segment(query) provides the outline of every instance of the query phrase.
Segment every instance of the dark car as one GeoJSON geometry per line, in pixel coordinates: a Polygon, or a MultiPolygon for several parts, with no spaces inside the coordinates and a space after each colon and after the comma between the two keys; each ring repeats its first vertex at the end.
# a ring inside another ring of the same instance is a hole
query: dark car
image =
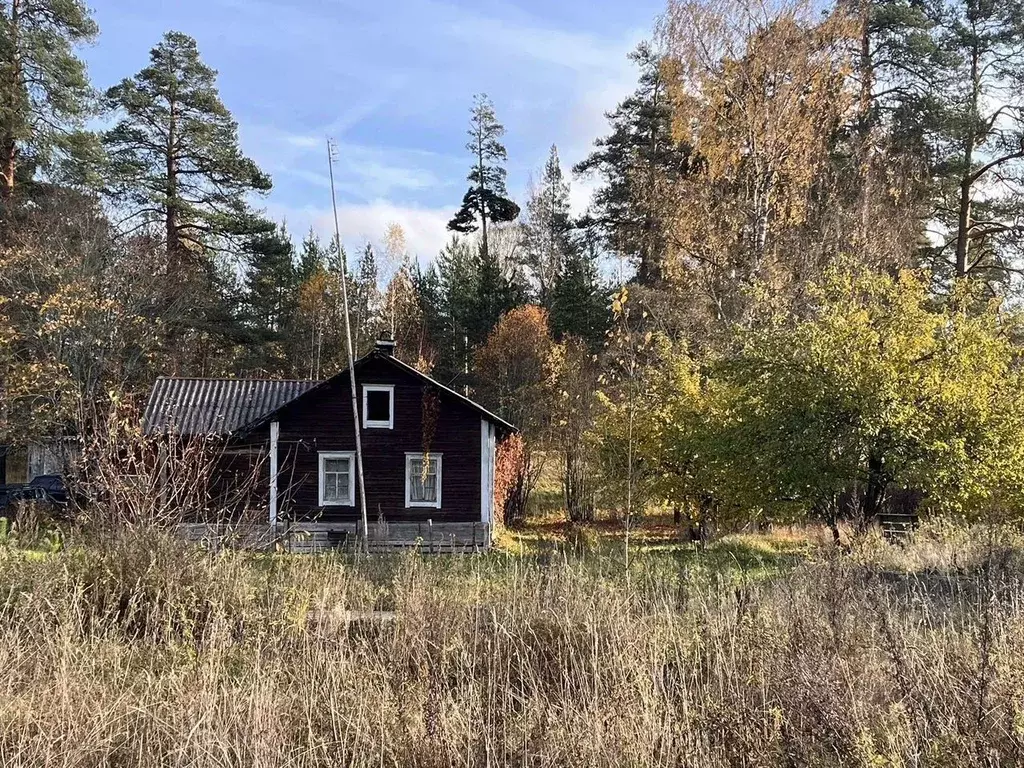
{"type": "Polygon", "coordinates": [[[25,487],[32,490],[39,489],[45,492],[46,498],[60,504],[66,504],[69,499],[66,486],[63,479],[60,475],[39,475],[32,479],[25,487]]]}
{"type": "Polygon", "coordinates": [[[58,476],[41,476],[34,479],[31,483],[20,485],[10,485],[0,486],[0,517],[13,518],[20,502],[34,502],[48,509],[56,517],[62,518],[68,514],[68,497],[62,481],[58,476]],[[56,478],[56,484],[49,478],[56,478]]]}

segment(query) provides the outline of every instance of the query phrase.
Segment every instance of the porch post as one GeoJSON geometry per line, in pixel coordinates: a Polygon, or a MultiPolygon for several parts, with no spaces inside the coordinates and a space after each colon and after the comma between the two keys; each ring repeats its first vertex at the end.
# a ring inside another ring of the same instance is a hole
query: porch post
{"type": "Polygon", "coordinates": [[[269,448],[270,456],[269,517],[269,525],[276,530],[278,515],[278,455],[279,421],[271,421],[270,426],[270,444],[269,448]]]}

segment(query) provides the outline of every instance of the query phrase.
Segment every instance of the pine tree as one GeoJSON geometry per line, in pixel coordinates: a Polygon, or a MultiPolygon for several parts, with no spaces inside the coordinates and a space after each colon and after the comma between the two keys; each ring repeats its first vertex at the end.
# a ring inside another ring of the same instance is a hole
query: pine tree
{"type": "Polygon", "coordinates": [[[901,139],[909,139],[926,148],[934,202],[933,237],[924,255],[940,280],[970,276],[991,285],[1006,285],[1022,266],[1024,226],[1024,67],[1020,64],[1024,39],[1024,1],[1000,0],[979,3],[974,0],[951,0],[926,6],[934,54],[921,60],[895,99],[895,130],[901,139]]]}
{"type": "Polygon", "coordinates": [[[299,281],[304,282],[317,272],[326,269],[328,254],[328,249],[325,248],[316,232],[311,228],[303,240],[296,267],[299,281]]]}
{"type": "Polygon", "coordinates": [[[523,226],[523,245],[525,253],[524,263],[530,270],[537,285],[537,296],[542,306],[551,309],[551,292],[575,246],[572,236],[569,202],[569,185],[563,175],[558,156],[557,148],[552,145],[540,182],[533,190],[526,207],[527,216],[523,226]]]}
{"type": "Polygon", "coordinates": [[[594,196],[593,216],[611,250],[636,263],[638,280],[644,283],[661,279],[667,246],[666,225],[662,220],[660,203],[651,192],[656,186],[652,179],[659,176],[672,180],[686,173],[689,166],[689,151],[673,139],[671,106],[661,68],[661,58],[645,41],[629,57],[640,69],[638,89],[607,116],[612,132],[595,142],[596,147],[593,153],[573,168],[576,174],[597,174],[605,184],[594,196]]]}
{"type": "Polygon", "coordinates": [[[249,209],[248,195],[270,191],[271,181],[239,148],[236,122],[222,102],[216,88],[216,72],[201,61],[195,41],[182,33],[170,31],[150,53],[151,65],[107,91],[107,101],[122,117],[103,139],[110,153],[114,198],[131,211],[131,230],[159,225],[166,243],[168,279],[179,285],[187,284],[192,272],[203,269],[213,252],[238,252],[252,236],[268,229],[266,222],[249,209]]]}
{"type": "Polygon", "coordinates": [[[287,325],[294,308],[299,280],[295,262],[294,246],[284,224],[276,229],[253,237],[248,247],[248,267],[244,279],[246,315],[246,323],[265,336],[279,335],[287,325]]]}
{"type": "Polygon", "coordinates": [[[19,180],[30,179],[37,168],[59,172],[92,146],[91,135],[80,130],[91,111],[93,91],[89,84],[84,63],[74,54],[74,46],[92,40],[98,31],[87,7],[81,0],[1,0],[0,5],[0,156],[0,193],[5,200],[10,199],[19,180]]]}
{"type": "Polygon", "coordinates": [[[351,284],[350,297],[353,338],[357,351],[357,356],[370,349],[378,336],[382,325],[381,311],[382,299],[378,281],[378,270],[374,250],[371,244],[367,243],[357,261],[355,274],[351,284]]]}
{"type": "Polygon", "coordinates": [[[506,129],[497,121],[492,102],[482,94],[475,97],[468,134],[471,138],[465,147],[474,157],[474,164],[467,178],[471,185],[464,197],[460,208],[448,225],[448,229],[455,232],[468,233],[481,229],[482,249],[485,254],[489,254],[488,223],[510,222],[518,217],[520,209],[508,196],[506,185],[507,172],[503,165],[507,160],[507,152],[501,141],[506,129]]]}
{"type": "Polygon", "coordinates": [[[608,288],[602,284],[598,265],[600,252],[597,232],[589,228],[569,252],[562,269],[551,291],[550,322],[553,334],[559,341],[571,335],[580,338],[591,351],[597,351],[604,339],[610,323],[610,314],[608,308],[608,288]]]}

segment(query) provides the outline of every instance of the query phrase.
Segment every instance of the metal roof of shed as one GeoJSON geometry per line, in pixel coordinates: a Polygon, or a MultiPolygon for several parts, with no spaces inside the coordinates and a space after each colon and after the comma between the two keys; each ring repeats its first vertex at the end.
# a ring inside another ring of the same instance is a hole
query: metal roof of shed
{"type": "Polygon", "coordinates": [[[159,377],[153,386],[143,419],[145,433],[174,432],[181,435],[228,435],[271,412],[317,385],[318,381],[296,380],[205,379],[159,377]]]}

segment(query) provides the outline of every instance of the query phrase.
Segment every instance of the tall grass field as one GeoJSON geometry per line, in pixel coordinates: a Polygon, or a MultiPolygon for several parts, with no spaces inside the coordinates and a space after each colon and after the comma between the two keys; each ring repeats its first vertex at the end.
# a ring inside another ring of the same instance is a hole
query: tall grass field
{"type": "Polygon", "coordinates": [[[77,536],[41,555],[9,543],[0,549],[0,765],[6,766],[839,766],[998,766],[1024,763],[1024,545],[1015,535],[999,531],[923,532],[904,547],[869,541],[843,552],[813,541],[731,536],[705,551],[637,552],[626,562],[622,548],[567,547],[520,555],[420,556],[299,556],[205,551],[152,531],[130,530],[100,537],[77,536]]]}

